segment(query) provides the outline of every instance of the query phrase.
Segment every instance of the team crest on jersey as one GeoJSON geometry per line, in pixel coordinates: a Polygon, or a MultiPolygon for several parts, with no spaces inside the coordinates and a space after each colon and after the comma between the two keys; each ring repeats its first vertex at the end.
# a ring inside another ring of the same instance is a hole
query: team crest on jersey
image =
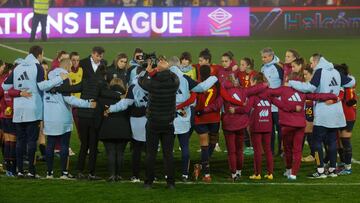
{"type": "Polygon", "coordinates": [[[269,112],[268,109],[266,109],[259,112],[260,119],[262,117],[268,117],[269,116],[269,112]]]}

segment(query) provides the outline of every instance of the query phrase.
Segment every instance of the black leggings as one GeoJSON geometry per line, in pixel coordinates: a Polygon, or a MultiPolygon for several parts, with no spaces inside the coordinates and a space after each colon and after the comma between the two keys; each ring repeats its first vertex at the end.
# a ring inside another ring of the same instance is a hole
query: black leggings
{"type": "Polygon", "coordinates": [[[104,145],[106,150],[106,152],[108,159],[108,167],[110,175],[111,176],[120,175],[121,166],[123,162],[124,153],[127,143],[127,141],[123,140],[119,140],[115,141],[104,141],[104,145]]]}
{"type": "Polygon", "coordinates": [[[132,144],[133,148],[132,149],[132,172],[135,177],[139,178],[141,165],[141,156],[142,152],[145,152],[145,142],[139,141],[133,139],[132,144]]]}

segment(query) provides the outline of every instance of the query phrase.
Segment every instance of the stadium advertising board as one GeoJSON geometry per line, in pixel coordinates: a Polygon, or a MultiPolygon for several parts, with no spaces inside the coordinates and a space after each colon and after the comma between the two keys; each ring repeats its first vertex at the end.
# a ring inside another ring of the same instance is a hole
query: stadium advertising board
{"type": "Polygon", "coordinates": [[[360,7],[287,7],[273,8],[269,7],[265,8],[251,8],[250,21],[251,31],[251,35],[281,36],[282,35],[290,36],[297,35],[309,36],[320,35],[326,36],[331,35],[360,35],[360,7]]]}
{"type": "MultiPolygon", "coordinates": [[[[47,33],[50,38],[72,38],[76,37],[80,38],[101,37],[170,37],[183,36],[187,37],[196,36],[250,36],[250,9],[247,7],[229,7],[225,8],[205,7],[197,8],[54,8],[49,10],[47,33]]],[[[28,38],[31,31],[32,8],[26,9],[0,9],[0,34],[1,38],[28,38]]],[[[40,32],[40,24],[37,31],[40,32]]]]}
{"type": "MultiPolygon", "coordinates": [[[[175,7],[159,8],[122,8],[53,8],[49,10],[47,33],[50,38],[60,38],[123,37],[206,37],[213,36],[244,37],[252,35],[279,36],[291,36],[300,35],[304,36],[323,35],[360,35],[360,7],[281,7],[277,8],[267,7],[256,7],[252,8],[246,7],[193,7],[179,8],[175,7]]],[[[0,38],[28,38],[31,31],[31,20],[33,15],[31,7],[21,9],[0,9],[0,38]]],[[[37,32],[40,34],[40,24],[37,32]]]]}

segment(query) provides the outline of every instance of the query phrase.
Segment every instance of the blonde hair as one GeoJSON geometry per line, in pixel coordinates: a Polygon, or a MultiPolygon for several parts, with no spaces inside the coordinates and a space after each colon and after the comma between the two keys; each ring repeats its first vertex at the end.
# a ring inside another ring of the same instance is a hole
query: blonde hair
{"type": "Polygon", "coordinates": [[[70,58],[65,58],[61,59],[60,63],[60,67],[68,71],[69,71],[72,66],[72,62],[71,62],[70,58]]]}
{"type": "Polygon", "coordinates": [[[126,89],[124,82],[119,78],[115,78],[117,77],[113,78],[110,82],[110,86],[118,85],[124,89],[126,89]]]}
{"type": "Polygon", "coordinates": [[[168,62],[170,67],[173,66],[180,66],[180,61],[178,57],[177,56],[173,56],[169,58],[168,62]]]}

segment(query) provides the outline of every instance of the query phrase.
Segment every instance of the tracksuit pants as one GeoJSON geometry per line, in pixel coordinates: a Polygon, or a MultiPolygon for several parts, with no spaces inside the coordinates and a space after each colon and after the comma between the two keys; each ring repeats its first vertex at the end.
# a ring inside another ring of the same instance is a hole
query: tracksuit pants
{"type": "Polygon", "coordinates": [[[314,138],[313,142],[315,151],[315,156],[318,168],[320,168],[324,167],[323,151],[322,144],[323,142],[327,147],[328,151],[327,149],[328,158],[330,162],[330,167],[332,168],[336,168],[337,149],[336,146],[336,134],[338,130],[338,128],[328,128],[321,126],[314,126],[313,133],[314,138]]]}
{"type": "Polygon", "coordinates": [[[227,148],[228,152],[228,160],[229,168],[231,173],[235,174],[237,170],[242,170],[243,166],[244,156],[243,157],[244,135],[244,129],[240,129],[242,130],[230,131],[224,130],[224,134],[227,148]]]}
{"type": "Polygon", "coordinates": [[[296,176],[298,171],[299,171],[301,163],[302,151],[302,143],[304,138],[304,134],[305,128],[303,127],[297,127],[283,126],[281,127],[284,145],[285,158],[286,166],[287,169],[291,169],[291,173],[296,176]]]}
{"type": "Polygon", "coordinates": [[[40,121],[32,121],[34,122],[30,122],[16,123],[16,163],[17,161],[18,172],[24,173],[23,172],[23,157],[26,150],[27,148],[27,153],[29,161],[29,172],[34,175],[36,173],[35,168],[35,154],[37,146],[37,142],[39,134],[39,127],[40,121]]]}
{"type": "Polygon", "coordinates": [[[180,145],[182,156],[182,175],[187,175],[189,174],[190,156],[189,144],[190,136],[189,132],[186,133],[177,135],[180,145]]]}
{"type": "Polygon", "coordinates": [[[60,140],[60,156],[61,168],[62,172],[67,171],[67,166],[69,155],[69,147],[71,132],[67,132],[62,135],[56,136],[47,136],[46,158],[46,159],[48,170],[48,172],[52,172],[53,170],[54,151],[57,141],[60,140]]]}
{"type": "Polygon", "coordinates": [[[264,150],[266,158],[267,174],[273,174],[273,165],[274,165],[273,161],[273,157],[271,149],[271,132],[267,132],[269,133],[252,133],[251,135],[251,139],[254,151],[254,174],[256,175],[260,175],[262,171],[262,149],[264,150]]]}

